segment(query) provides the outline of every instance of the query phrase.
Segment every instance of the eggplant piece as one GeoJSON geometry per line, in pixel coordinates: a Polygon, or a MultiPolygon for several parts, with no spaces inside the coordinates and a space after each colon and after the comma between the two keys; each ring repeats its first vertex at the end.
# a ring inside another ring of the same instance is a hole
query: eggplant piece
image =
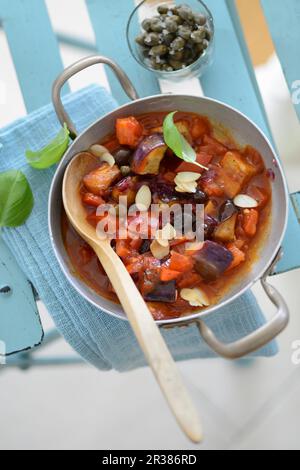
{"type": "Polygon", "coordinates": [[[143,240],[142,244],[139,250],[140,255],[141,254],[144,254],[148,252],[150,252],[150,248],[152,241],[153,240],[146,239],[144,240],[143,240]]]}
{"type": "Polygon", "coordinates": [[[167,149],[167,145],[165,144],[163,136],[160,134],[153,134],[146,137],[138,146],[133,156],[131,167],[132,171],[137,174],[141,175],[152,174],[157,175],[159,172],[159,167],[167,149]]]}
{"type": "Polygon", "coordinates": [[[229,200],[226,200],[221,206],[219,210],[219,220],[220,222],[224,222],[232,217],[238,210],[233,201],[229,200]]]}
{"type": "Polygon", "coordinates": [[[256,168],[245,160],[245,159],[239,152],[235,151],[229,151],[224,156],[220,163],[223,169],[223,175],[221,175],[222,185],[225,192],[230,198],[233,198],[242,191],[242,189],[244,186],[257,172],[256,168]]]}
{"type": "Polygon", "coordinates": [[[166,282],[162,282],[158,283],[154,289],[150,292],[144,294],[144,298],[146,301],[153,302],[159,302],[172,303],[176,301],[177,296],[176,285],[176,281],[174,280],[175,281],[166,282]]]}
{"type": "Polygon", "coordinates": [[[204,236],[205,240],[211,239],[211,236],[212,238],[214,232],[218,225],[218,221],[214,218],[210,216],[205,214],[204,219],[204,236]]]}
{"type": "Polygon", "coordinates": [[[121,196],[126,196],[127,198],[127,202],[128,206],[130,206],[135,202],[135,198],[137,193],[137,187],[136,185],[138,177],[131,177],[129,176],[124,178],[115,185],[113,189],[112,194],[113,199],[117,202],[119,202],[120,195],[121,196]]]}
{"type": "Polygon", "coordinates": [[[121,176],[121,173],[117,165],[110,167],[110,165],[104,162],[100,167],[86,175],[83,180],[85,187],[92,193],[96,195],[101,196],[109,187],[109,186],[121,176]]]}
{"type": "Polygon", "coordinates": [[[220,224],[216,228],[214,232],[214,239],[217,241],[224,243],[233,242],[235,239],[235,228],[238,214],[236,211],[231,217],[220,224]]]}
{"type": "Polygon", "coordinates": [[[205,281],[215,281],[228,269],[231,264],[233,260],[233,256],[231,252],[226,248],[219,244],[212,241],[206,241],[201,249],[194,255],[195,263],[195,269],[205,281]]]}

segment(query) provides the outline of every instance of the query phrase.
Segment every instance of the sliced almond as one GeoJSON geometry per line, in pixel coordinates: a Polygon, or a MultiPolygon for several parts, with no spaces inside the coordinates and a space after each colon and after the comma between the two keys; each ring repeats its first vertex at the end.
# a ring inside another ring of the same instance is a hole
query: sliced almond
{"type": "Polygon", "coordinates": [[[195,193],[197,188],[197,183],[195,182],[179,183],[179,181],[176,185],[175,189],[177,192],[186,193],[184,192],[191,193],[195,193]]]}
{"type": "Polygon", "coordinates": [[[245,194],[240,194],[236,196],[233,201],[236,206],[242,208],[254,208],[258,206],[258,202],[253,198],[245,194]]]}
{"type": "Polygon", "coordinates": [[[175,237],[176,239],[176,231],[174,227],[169,223],[168,223],[163,227],[162,232],[163,238],[167,239],[168,240],[173,240],[175,237]]]}
{"type": "Polygon", "coordinates": [[[179,183],[185,183],[194,182],[198,180],[201,176],[201,174],[194,172],[179,172],[175,178],[175,180],[174,180],[176,184],[179,183]]]}
{"type": "Polygon", "coordinates": [[[114,157],[110,154],[108,153],[103,154],[100,158],[100,161],[103,162],[104,162],[108,163],[110,167],[113,167],[115,165],[115,161],[114,157]]]}
{"type": "Polygon", "coordinates": [[[152,254],[155,258],[160,260],[164,258],[169,254],[170,250],[169,242],[167,246],[163,246],[156,240],[154,240],[151,244],[150,249],[152,254]]]}
{"type": "Polygon", "coordinates": [[[139,190],[136,195],[135,203],[137,207],[137,209],[141,211],[145,211],[148,210],[151,205],[152,199],[152,195],[149,187],[145,185],[143,185],[139,190]]]}
{"type": "Polygon", "coordinates": [[[200,289],[198,288],[188,289],[186,288],[181,290],[180,294],[181,298],[189,302],[190,305],[194,307],[198,307],[209,306],[210,302],[206,293],[200,289]]]}
{"type": "Polygon", "coordinates": [[[158,230],[156,233],[155,238],[158,243],[162,246],[165,247],[169,246],[169,240],[165,238],[163,238],[163,235],[162,230],[158,230]]]}
{"type": "Polygon", "coordinates": [[[162,230],[157,230],[155,236],[155,237],[159,244],[165,247],[169,245],[169,240],[173,240],[176,236],[176,231],[173,226],[169,223],[167,223],[163,228],[162,230]]]}
{"type": "Polygon", "coordinates": [[[98,157],[102,157],[103,154],[109,153],[108,149],[105,147],[101,145],[97,144],[90,146],[90,150],[92,154],[98,157]]]}

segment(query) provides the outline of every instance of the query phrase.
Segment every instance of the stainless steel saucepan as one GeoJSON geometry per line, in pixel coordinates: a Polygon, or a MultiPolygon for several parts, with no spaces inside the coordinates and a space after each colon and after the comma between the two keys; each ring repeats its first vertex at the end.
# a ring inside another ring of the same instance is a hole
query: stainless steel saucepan
{"type": "Polygon", "coordinates": [[[136,91],[126,75],[119,66],[109,59],[101,56],[93,56],[84,59],[67,68],[56,80],[53,87],[53,102],[58,117],[61,123],[66,123],[74,140],[59,165],[54,177],[49,196],[49,229],[54,251],[64,274],[72,285],[85,299],[98,308],[121,319],[126,320],[122,307],[102,297],[92,290],[81,280],[74,273],[63,243],[61,229],[62,197],[62,182],[65,169],[72,158],[78,153],[86,150],[92,145],[113,132],[116,119],[130,115],[140,115],[148,112],[163,111],[169,112],[177,110],[205,115],[214,122],[222,123],[229,130],[240,145],[252,144],[261,154],[267,168],[271,168],[275,174],[275,179],[272,185],[272,219],[270,223],[270,229],[257,260],[250,271],[241,278],[224,297],[221,302],[197,313],[193,313],[182,318],[159,321],[160,327],[176,327],[194,323],[198,326],[200,333],[211,349],[221,356],[231,359],[240,358],[262,347],[276,337],[288,325],[289,313],[285,301],[274,287],[269,284],[267,278],[271,274],[281,254],[281,245],[286,228],[288,213],[288,193],[284,175],[278,158],[268,139],[256,125],[242,113],[223,103],[209,98],[183,95],[160,95],[139,99],[136,91]],[[131,101],[99,119],[81,134],[77,135],[76,129],[71,119],[65,110],[61,100],[61,89],[65,82],[85,68],[100,63],[111,67],[131,101]],[[212,313],[238,298],[259,280],[271,302],[276,306],[277,312],[273,319],[256,331],[235,343],[225,344],[219,341],[204,320],[212,313]]]}

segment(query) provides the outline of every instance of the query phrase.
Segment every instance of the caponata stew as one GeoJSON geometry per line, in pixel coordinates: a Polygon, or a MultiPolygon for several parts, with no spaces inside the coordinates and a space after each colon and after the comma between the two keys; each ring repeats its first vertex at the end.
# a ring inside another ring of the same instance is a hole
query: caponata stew
{"type": "MultiPolygon", "coordinates": [[[[228,133],[202,116],[190,113],[177,112],[174,118],[176,127],[184,138],[195,151],[198,165],[179,159],[165,143],[163,125],[167,113],[161,112],[123,118],[116,121],[116,132],[88,150],[99,157],[99,166],[85,176],[79,189],[88,220],[95,228],[103,219],[103,214],[99,215],[99,208],[108,203],[118,210],[117,226],[120,221],[120,197],[127,196],[128,206],[136,205],[138,212],[133,215],[127,214],[129,222],[137,222],[138,217],[150,214],[150,204],[158,204],[162,209],[189,204],[192,209],[191,216],[192,228],[197,224],[197,204],[204,204],[204,217],[201,223],[204,239],[199,241],[182,234],[178,237],[172,221],[164,225],[161,214],[156,218],[152,215],[147,219],[148,226],[142,237],[134,237],[128,228],[125,240],[117,233],[111,244],[122,260],[148,305],[155,319],[175,318],[219,302],[226,291],[251,268],[268,228],[271,208],[271,173],[265,166],[261,156],[251,145],[241,149],[228,133]]],[[[99,294],[113,301],[118,301],[110,282],[92,249],[87,245],[71,227],[65,215],[62,216],[62,229],[65,246],[77,275],[99,294]]]]}

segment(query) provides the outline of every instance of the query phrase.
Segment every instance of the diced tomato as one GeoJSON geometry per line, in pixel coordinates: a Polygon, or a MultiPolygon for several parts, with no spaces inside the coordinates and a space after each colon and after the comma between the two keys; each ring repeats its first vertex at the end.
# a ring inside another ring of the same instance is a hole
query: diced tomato
{"type": "Polygon", "coordinates": [[[182,274],[181,272],[172,270],[167,267],[163,266],[162,266],[160,274],[160,280],[164,282],[168,282],[174,280],[175,280],[182,274]]]}
{"type": "Polygon", "coordinates": [[[176,176],[176,173],[171,171],[167,171],[167,172],[163,174],[163,179],[169,183],[174,183],[174,180],[176,176]]]}
{"type": "Polygon", "coordinates": [[[182,278],[178,280],[177,284],[179,288],[190,288],[194,287],[200,283],[202,279],[201,278],[197,273],[189,272],[191,273],[185,273],[185,274],[182,278]]]}
{"type": "MultiPolygon", "coordinates": [[[[202,174],[205,170],[192,163],[184,162],[183,162],[175,169],[176,173],[183,172],[193,172],[197,173],[202,174]]],[[[201,151],[197,153],[196,162],[206,167],[209,165],[213,157],[213,156],[208,154],[201,151]]]]}
{"type": "Polygon", "coordinates": [[[98,196],[92,193],[87,192],[83,192],[81,198],[82,196],[82,202],[90,206],[97,207],[105,203],[104,199],[100,196],[98,196]]]}
{"type": "Polygon", "coordinates": [[[118,141],[122,145],[127,145],[131,147],[136,147],[139,141],[143,134],[143,126],[138,122],[136,118],[132,117],[117,119],[116,124],[116,132],[118,141]]]}
{"type": "Polygon", "coordinates": [[[238,266],[245,261],[246,257],[245,253],[239,249],[236,243],[232,243],[227,246],[228,250],[229,249],[233,256],[233,260],[227,271],[228,271],[238,266]]]}
{"type": "Polygon", "coordinates": [[[205,147],[204,149],[203,147],[203,151],[207,151],[213,155],[222,156],[228,151],[228,148],[224,145],[219,142],[219,141],[208,135],[205,135],[203,139],[203,143],[205,147]]]}
{"type": "Polygon", "coordinates": [[[203,189],[208,196],[211,197],[219,197],[223,196],[224,192],[224,191],[215,181],[211,180],[212,181],[204,181],[202,184],[203,189]]]}
{"type": "Polygon", "coordinates": [[[135,238],[137,239],[132,239],[129,244],[131,245],[129,246],[135,250],[139,250],[139,249],[141,246],[143,242],[143,239],[141,238],[135,238]]]}
{"type": "Polygon", "coordinates": [[[261,154],[255,149],[251,146],[247,146],[244,151],[244,152],[243,156],[246,158],[249,163],[253,165],[256,169],[257,173],[262,173],[264,170],[264,163],[261,154]]]}
{"type": "Polygon", "coordinates": [[[194,140],[196,140],[204,136],[204,135],[209,133],[211,129],[211,127],[207,119],[203,118],[199,118],[197,117],[193,119],[190,131],[191,135],[194,140]]]}
{"type": "Polygon", "coordinates": [[[192,257],[185,255],[183,255],[175,251],[171,251],[170,269],[172,270],[182,272],[187,272],[192,270],[194,262],[192,257]]]}
{"type": "Polygon", "coordinates": [[[121,258],[125,258],[129,256],[131,256],[130,255],[132,251],[128,244],[127,240],[124,240],[120,239],[122,240],[116,240],[116,252],[121,258]]]}
{"type": "Polygon", "coordinates": [[[253,209],[245,209],[243,212],[243,228],[246,234],[250,237],[254,237],[257,231],[257,227],[259,219],[259,213],[257,210],[253,209]]]}
{"type": "Polygon", "coordinates": [[[255,199],[258,203],[258,208],[261,209],[265,207],[270,197],[270,196],[267,190],[254,185],[253,185],[248,188],[247,193],[250,196],[255,199]]]}

